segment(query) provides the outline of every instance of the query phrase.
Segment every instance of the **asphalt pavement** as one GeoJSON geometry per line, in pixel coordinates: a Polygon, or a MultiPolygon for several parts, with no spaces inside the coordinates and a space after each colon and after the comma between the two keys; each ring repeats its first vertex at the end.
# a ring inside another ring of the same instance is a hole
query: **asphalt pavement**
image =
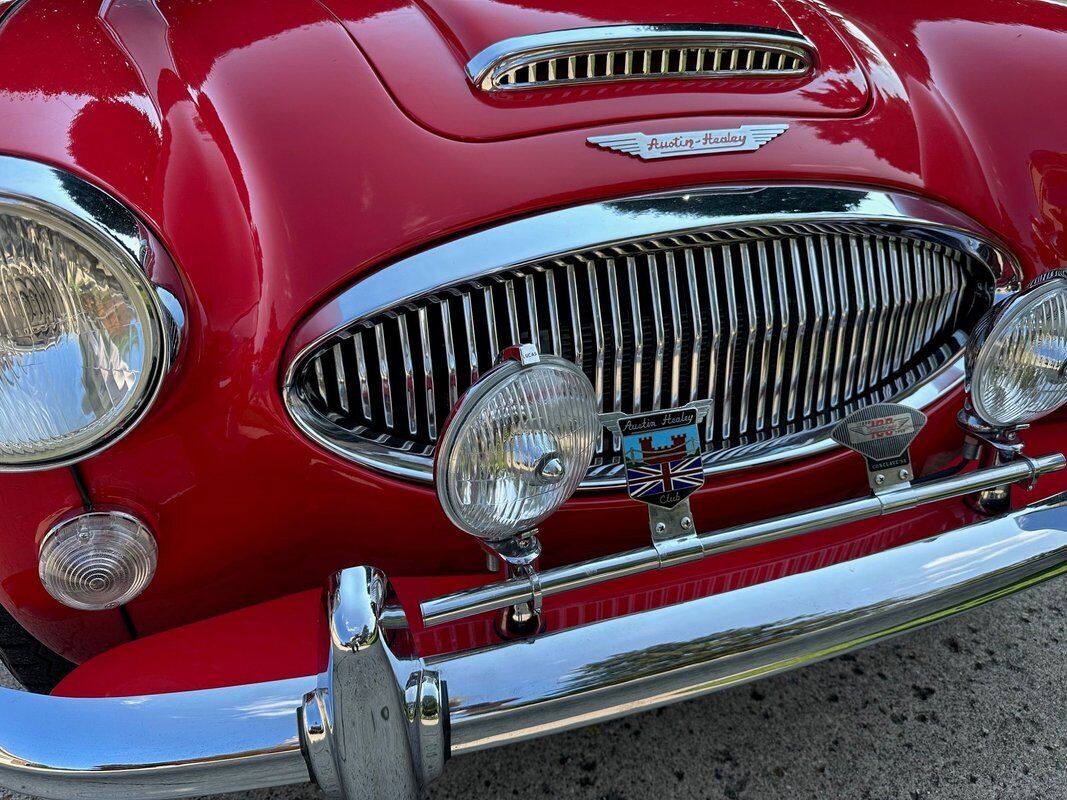
{"type": "MultiPolygon", "coordinates": [[[[791,799],[905,800],[1067,798],[1067,580],[1061,579],[912,634],[807,668],[664,709],[536,741],[455,759],[427,794],[429,800],[497,800],[501,798],[578,798],[582,800],[791,799]]],[[[317,800],[323,795],[307,786],[229,795],[230,800],[317,800]]]]}

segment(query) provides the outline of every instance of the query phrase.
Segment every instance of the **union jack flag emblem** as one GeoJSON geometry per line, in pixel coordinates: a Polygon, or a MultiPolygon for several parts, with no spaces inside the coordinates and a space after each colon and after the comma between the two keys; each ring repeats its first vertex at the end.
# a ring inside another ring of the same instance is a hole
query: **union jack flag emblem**
{"type": "Polygon", "coordinates": [[[681,493],[680,500],[702,486],[704,479],[702,459],[700,455],[683,459],[657,463],[644,466],[634,466],[627,469],[627,479],[630,496],[636,499],[650,499],[666,493],[677,492],[681,493]]]}

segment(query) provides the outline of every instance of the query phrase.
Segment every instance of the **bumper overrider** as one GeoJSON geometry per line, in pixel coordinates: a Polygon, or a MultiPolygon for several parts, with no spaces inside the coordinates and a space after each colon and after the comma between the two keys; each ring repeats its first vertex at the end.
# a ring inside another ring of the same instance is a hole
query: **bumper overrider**
{"type": "MultiPolygon", "coordinates": [[[[579,727],[682,700],[835,656],[1007,595],[1067,571],[1067,493],[1007,513],[876,554],[720,594],[579,627],[541,634],[475,651],[424,658],[407,652],[385,574],[360,566],[337,573],[327,590],[330,664],[323,675],[216,689],[126,698],[62,698],[5,690],[0,695],[0,784],[12,790],[53,798],[174,798],[313,781],[335,798],[409,798],[440,774],[448,757],[579,727]]],[[[1009,480],[1026,482],[1065,466],[1060,454],[985,469],[924,485],[924,496],[883,508],[883,514],[1009,480]]],[[[746,543],[759,541],[760,522],[746,543]]],[[[712,544],[718,533],[698,536],[712,544]]]]}

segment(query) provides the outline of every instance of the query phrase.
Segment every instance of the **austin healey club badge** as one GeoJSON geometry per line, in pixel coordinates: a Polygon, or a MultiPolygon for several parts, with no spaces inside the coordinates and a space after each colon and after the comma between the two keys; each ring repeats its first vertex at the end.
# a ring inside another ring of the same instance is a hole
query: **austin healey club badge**
{"type": "Polygon", "coordinates": [[[652,506],[668,509],[676,507],[704,483],[701,439],[698,426],[707,409],[705,404],[631,416],[613,415],[605,419],[605,424],[620,435],[629,495],[634,499],[652,506]]]}

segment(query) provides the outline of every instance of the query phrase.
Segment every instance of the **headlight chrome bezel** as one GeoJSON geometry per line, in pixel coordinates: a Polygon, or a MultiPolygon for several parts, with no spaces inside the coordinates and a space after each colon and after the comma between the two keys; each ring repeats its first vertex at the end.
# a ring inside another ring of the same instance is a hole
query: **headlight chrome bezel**
{"type": "Polygon", "coordinates": [[[133,293],[145,312],[145,348],[142,384],[131,402],[107,424],[72,447],[59,448],[34,457],[17,460],[0,459],[0,472],[33,472],[76,464],[109,448],[135,428],[153,406],[174,363],[184,335],[185,314],[177,294],[156,281],[156,271],[166,276],[168,285],[176,285],[176,276],[168,275],[169,259],[141,221],[122,203],[103,190],[70,173],[44,164],[10,156],[0,156],[0,209],[50,229],[98,258],[110,271],[121,276],[121,286],[133,293]]]}
{"type": "Polygon", "coordinates": [[[968,396],[968,407],[979,420],[993,430],[1015,430],[1024,428],[1063,407],[1063,403],[1036,414],[1017,415],[1006,420],[986,407],[983,399],[982,382],[985,377],[982,360],[987,353],[987,345],[1003,336],[1018,319],[1054,293],[1061,292],[1067,295],[1067,269],[1056,269],[1042,274],[1033,280],[1021,291],[1003,300],[988,311],[975,327],[965,352],[966,389],[968,396]]]}
{"type": "MultiPolygon", "coordinates": [[[[535,530],[538,524],[554,514],[575,492],[588,467],[588,463],[581,463],[575,473],[569,473],[558,452],[552,453],[554,463],[548,462],[547,467],[561,466],[564,471],[559,473],[570,487],[556,505],[521,529],[503,530],[494,535],[473,530],[469,522],[451,500],[448,464],[465,425],[474,413],[510,381],[531,370],[551,370],[578,377],[589,389],[590,428],[589,459],[592,454],[600,427],[593,390],[584,372],[573,363],[563,358],[551,355],[539,355],[531,344],[508,348],[502,355],[500,362],[467,390],[454,407],[446,422],[435,451],[433,481],[439,502],[446,516],[456,527],[483,542],[489,547],[496,550],[507,549],[509,543],[535,530]]],[[[540,461],[530,469],[541,467],[540,461]]]]}

